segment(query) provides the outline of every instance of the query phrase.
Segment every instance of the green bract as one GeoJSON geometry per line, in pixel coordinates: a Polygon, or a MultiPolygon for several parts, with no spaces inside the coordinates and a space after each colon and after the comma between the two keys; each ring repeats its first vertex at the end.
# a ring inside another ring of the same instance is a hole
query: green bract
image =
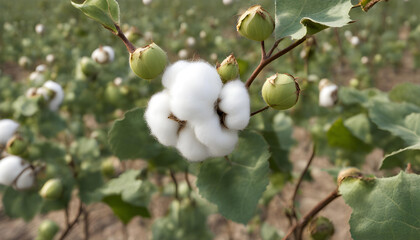
{"type": "Polygon", "coordinates": [[[278,110],[284,110],[290,108],[295,105],[298,100],[300,91],[299,84],[295,81],[294,77],[288,74],[280,74],[276,73],[276,74],[268,78],[264,84],[262,90],[262,95],[265,102],[271,107],[278,110]]]}
{"type": "Polygon", "coordinates": [[[63,185],[60,179],[50,179],[44,184],[39,193],[42,198],[49,200],[56,200],[60,198],[63,192],[63,185]]]}
{"type": "Polygon", "coordinates": [[[219,65],[217,66],[217,70],[224,84],[225,83],[229,81],[237,78],[239,74],[239,67],[237,62],[233,54],[231,54],[219,65]]]}
{"type": "Polygon", "coordinates": [[[130,66],[134,73],[138,76],[144,79],[152,79],[156,77],[163,72],[167,63],[167,56],[165,52],[157,45],[154,42],[144,47],[136,49],[133,53],[130,54],[130,66]]]}
{"type": "Polygon", "coordinates": [[[251,6],[244,14],[242,14],[238,21],[237,27],[237,31],[243,36],[252,40],[259,41],[263,41],[269,37],[274,30],[275,24],[273,19],[268,12],[259,5],[251,6]]]}
{"type": "Polygon", "coordinates": [[[59,226],[53,221],[49,220],[44,220],[40,225],[38,229],[38,234],[35,240],[52,240],[59,230],[59,226]]]}

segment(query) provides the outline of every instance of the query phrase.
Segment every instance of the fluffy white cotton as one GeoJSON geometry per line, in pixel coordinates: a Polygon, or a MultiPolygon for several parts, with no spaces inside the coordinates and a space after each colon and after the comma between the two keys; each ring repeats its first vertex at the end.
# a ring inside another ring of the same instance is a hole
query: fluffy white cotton
{"type": "Polygon", "coordinates": [[[155,136],[160,143],[166,146],[176,146],[178,138],[178,130],[180,126],[177,122],[173,120],[168,118],[171,113],[169,106],[170,98],[167,89],[154,95],[150,100],[147,108],[145,112],[145,118],[153,136],[155,136]]]}
{"type": "Polygon", "coordinates": [[[62,102],[64,98],[64,93],[62,87],[57,83],[51,80],[48,81],[43,84],[43,87],[48,89],[54,92],[55,93],[52,99],[50,99],[49,104],[49,109],[52,111],[57,111],[62,102]]]}
{"type": "Polygon", "coordinates": [[[214,105],[217,100],[222,87],[222,82],[218,74],[216,69],[209,64],[204,62],[192,62],[179,71],[170,89],[171,100],[171,109],[174,115],[183,120],[196,121],[200,121],[209,117],[214,111],[214,105]]]}
{"type": "Polygon", "coordinates": [[[189,54],[188,50],[186,49],[181,49],[178,53],[178,57],[181,59],[187,59],[189,54]]]}
{"type": "Polygon", "coordinates": [[[221,91],[219,99],[220,99],[219,107],[226,115],[224,119],[224,122],[227,128],[234,130],[242,130],[248,125],[250,117],[250,100],[248,92],[243,82],[239,80],[235,80],[229,82],[224,85],[221,91]]]}
{"type": "Polygon", "coordinates": [[[42,73],[46,71],[47,67],[45,64],[41,64],[37,66],[35,70],[37,72],[42,73]]]}
{"type": "Polygon", "coordinates": [[[177,62],[167,67],[163,75],[162,79],[162,83],[165,88],[170,89],[176,78],[179,72],[183,69],[188,65],[190,64],[189,62],[181,60],[182,61],[177,61],[177,62]]]}
{"type": "Polygon", "coordinates": [[[186,41],[187,45],[190,47],[191,47],[195,46],[196,42],[195,38],[193,37],[188,37],[186,41]]]}
{"type": "Polygon", "coordinates": [[[233,0],[223,0],[223,4],[225,5],[229,5],[233,3],[233,0]]]}
{"type": "Polygon", "coordinates": [[[115,53],[112,47],[108,46],[103,46],[96,49],[92,52],[91,58],[97,62],[98,63],[103,64],[108,63],[113,61],[115,56],[115,53]]]}
{"type": "Polygon", "coordinates": [[[37,24],[35,27],[35,32],[38,34],[43,34],[45,31],[45,26],[42,24],[37,24]]]}
{"type": "MultiPolygon", "coordinates": [[[[4,120],[0,120],[0,145],[6,145],[9,139],[11,139],[17,130],[20,124],[10,119],[2,119],[4,120]]],[[[1,173],[0,175],[1,177],[1,173]]]]}
{"type": "Polygon", "coordinates": [[[210,154],[215,157],[219,157],[227,155],[231,153],[235,147],[238,140],[238,136],[237,131],[233,130],[226,129],[225,127],[221,126],[219,117],[216,114],[206,120],[194,126],[195,135],[199,141],[209,148],[210,154]]]}
{"type": "Polygon", "coordinates": [[[143,0],[143,4],[145,5],[149,5],[152,1],[153,0],[143,0]]]}
{"type": "Polygon", "coordinates": [[[54,62],[55,58],[56,57],[52,54],[48,54],[46,57],[46,61],[49,63],[50,63],[54,62]]]}
{"type": "Polygon", "coordinates": [[[17,179],[15,184],[15,188],[18,190],[26,190],[33,187],[35,182],[35,174],[32,168],[28,168],[24,170],[17,179]]]}
{"type": "Polygon", "coordinates": [[[320,90],[319,97],[319,105],[323,107],[330,107],[334,106],[337,101],[338,97],[337,90],[338,92],[338,88],[337,85],[333,84],[325,86],[320,90]]]}
{"type": "Polygon", "coordinates": [[[354,46],[358,45],[360,43],[360,39],[356,36],[352,36],[350,39],[350,43],[354,46]]]}
{"type": "Polygon", "coordinates": [[[207,147],[198,141],[194,132],[194,131],[188,123],[184,128],[180,131],[178,140],[177,145],[176,147],[183,157],[192,162],[196,162],[205,160],[206,158],[210,157],[210,155],[207,147]]]}
{"type": "Polygon", "coordinates": [[[9,156],[0,160],[0,184],[4,185],[9,186],[14,182],[16,178],[23,170],[29,166],[29,164],[25,163],[20,157],[14,156],[9,156]]]}
{"type": "Polygon", "coordinates": [[[35,71],[33,72],[29,75],[29,80],[36,84],[37,85],[41,84],[45,81],[45,77],[42,73],[35,71]]]}

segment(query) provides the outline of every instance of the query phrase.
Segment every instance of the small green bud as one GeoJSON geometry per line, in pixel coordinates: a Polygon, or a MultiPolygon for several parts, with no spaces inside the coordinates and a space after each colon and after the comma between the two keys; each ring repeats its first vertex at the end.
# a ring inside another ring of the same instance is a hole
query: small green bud
{"type": "Polygon", "coordinates": [[[88,57],[82,57],[80,61],[80,64],[82,72],[87,76],[92,76],[96,75],[99,71],[99,68],[96,62],[92,59],[88,57]]]}
{"type": "Polygon", "coordinates": [[[22,138],[18,136],[13,136],[8,142],[6,146],[6,150],[9,154],[17,156],[22,156],[26,154],[27,153],[28,143],[27,141],[22,138]]]}
{"type": "Polygon", "coordinates": [[[334,233],[334,226],[330,220],[328,218],[324,217],[318,217],[314,219],[309,223],[308,229],[311,235],[312,239],[317,240],[328,240],[334,233]]]}
{"type": "Polygon", "coordinates": [[[263,41],[270,37],[274,30],[275,24],[273,19],[269,13],[259,5],[251,6],[244,14],[242,14],[238,21],[237,27],[237,31],[243,36],[252,40],[259,41],[263,41]]]}
{"type": "Polygon", "coordinates": [[[44,220],[40,225],[38,228],[38,234],[35,240],[52,240],[59,230],[59,226],[53,221],[49,220],[44,220]]]}
{"type": "Polygon", "coordinates": [[[262,90],[262,95],[265,102],[271,107],[278,110],[284,110],[290,108],[296,104],[298,100],[300,92],[300,88],[298,84],[293,76],[288,74],[280,74],[276,73],[276,74],[268,78],[264,84],[262,90]]]}
{"type": "Polygon", "coordinates": [[[337,184],[340,185],[341,183],[345,178],[352,177],[354,178],[363,176],[363,175],[359,169],[354,167],[349,167],[351,168],[346,168],[340,171],[337,178],[337,184]]]}
{"type": "Polygon", "coordinates": [[[151,79],[155,78],[164,71],[167,63],[167,56],[165,52],[157,45],[154,42],[144,47],[136,49],[133,53],[130,54],[130,66],[134,73],[138,76],[144,79],[151,79]]]}
{"type": "Polygon", "coordinates": [[[225,59],[224,59],[222,63],[217,65],[217,70],[220,76],[223,83],[225,83],[231,80],[237,79],[237,78],[239,74],[239,66],[233,54],[231,54],[225,59]]]}
{"type": "Polygon", "coordinates": [[[39,193],[42,198],[49,200],[56,200],[60,198],[63,192],[63,185],[60,179],[50,179],[44,184],[39,193]]]}
{"type": "Polygon", "coordinates": [[[111,178],[115,176],[116,172],[112,159],[107,159],[101,163],[101,171],[104,176],[108,178],[111,178]]]}

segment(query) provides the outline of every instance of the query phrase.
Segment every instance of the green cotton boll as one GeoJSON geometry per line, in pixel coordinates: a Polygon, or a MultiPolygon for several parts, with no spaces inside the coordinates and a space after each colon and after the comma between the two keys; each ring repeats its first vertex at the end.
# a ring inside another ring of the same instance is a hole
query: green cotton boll
{"type": "Polygon", "coordinates": [[[327,240],[331,238],[331,237],[334,233],[334,226],[331,221],[327,218],[322,216],[314,219],[309,223],[308,229],[310,233],[313,240],[327,240]]]}
{"type": "Polygon", "coordinates": [[[35,240],[52,240],[59,230],[59,226],[53,221],[49,220],[44,220],[40,225],[38,229],[38,234],[35,240]]]}
{"type": "Polygon", "coordinates": [[[56,200],[60,198],[63,192],[63,185],[60,179],[50,179],[44,184],[39,193],[42,198],[49,200],[56,200]]]}
{"type": "Polygon", "coordinates": [[[130,54],[130,58],[129,60],[131,68],[136,75],[144,79],[154,79],[163,72],[168,62],[166,53],[157,45],[154,42],[144,47],[136,49],[133,53],[130,54]]]}
{"type": "Polygon", "coordinates": [[[238,33],[247,38],[257,41],[263,41],[270,37],[275,28],[275,24],[273,19],[269,13],[259,5],[255,5],[250,8],[243,14],[241,16],[238,21],[237,28],[238,33]]]}
{"type": "Polygon", "coordinates": [[[280,74],[276,73],[276,74],[268,78],[264,84],[262,90],[262,95],[265,102],[271,107],[278,110],[283,110],[288,109],[294,106],[297,102],[299,97],[300,89],[298,84],[295,80],[294,77],[288,74],[280,74]]]}
{"type": "Polygon", "coordinates": [[[231,54],[219,65],[217,67],[217,71],[219,74],[223,83],[225,83],[229,81],[237,79],[239,75],[239,67],[237,62],[233,54],[231,54]]]}

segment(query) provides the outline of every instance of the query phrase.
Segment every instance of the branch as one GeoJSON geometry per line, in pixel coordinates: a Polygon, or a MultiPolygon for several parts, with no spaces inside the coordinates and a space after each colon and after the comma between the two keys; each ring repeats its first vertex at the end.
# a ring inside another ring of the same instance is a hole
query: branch
{"type": "Polygon", "coordinates": [[[269,109],[269,106],[266,106],[256,111],[251,113],[250,115],[251,117],[255,115],[268,109],[269,109]]]}
{"type": "Polygon", "coordinates": [[[259,64],[247,81],[246,81],[245,85],[248,89],[252,83],[258,75],[264,68],[266,66],[273,61],[287,53],[292,50],[296,47],[303,43],[307,38],[306,35],[305,37],[293,43],[286,48],[267,58],[262,58],[259,64]]]}
{"type": "Polygon", "coordinates": [[[170,174],[173,181],[175,185],[175,198],[178,200],[180,200],[179,196],[178,185],[175,175],[176,174],[172,171],[174,170],[170,170],[170,174]]]}
{"type": "Polygon", "coordinates": [[[81,200],[80,199],[80,204],[78,213],[74,220],[68,225],[66,229],[59,238],[59,240],[64,240],[67,235],[74,226],[78,221],[83,211],[83,204],[81,200]]]}
{"type": "Polygon", "coordinates": [[[303,230],[312,218],[319,212],[334,200],[340,196],[339,192],[338,194],[338,189],[335,189],[333,192],[328,195],[325,199],[320,202],[308,213],[297,223],[290,229],[286,235],[282,240],[287,240],[296,230],[299,232],[298,239],[300,239],[301,234],[303,230]]]}
{"type": "Polygon", "coordinates": [[[84,227],[84,239],[87,240],[89,239],[89,225],[88,212],[86,208],[87,207],[83,207],[83,211],[84,227]]]}
{"type": "Polygon", "coordinates": [[[280,42],[284,40],[286,38],[282,38],[280,39],[275,42],[270,50],[267,55],[269,58],[273,53],[274,51],[280,43],[280,42]]]}
{"type": "Polygon", "coordinates": [[[265,42],[263,41],[261,41],[261,52],[262,60],[266,59],[267,57],[267,55],[265,49],[265,42]]]}
{"type": "Polygon", "coordinates": [[[136,48],[127,38],[120,28],[117,24],[114,24],[117,30],[117,31],[116,35],[114,31],[114,34],[117,36],[122,40],[125,45],[127,49],[130,54],[134,52],[136,49],[136,48]]]}

